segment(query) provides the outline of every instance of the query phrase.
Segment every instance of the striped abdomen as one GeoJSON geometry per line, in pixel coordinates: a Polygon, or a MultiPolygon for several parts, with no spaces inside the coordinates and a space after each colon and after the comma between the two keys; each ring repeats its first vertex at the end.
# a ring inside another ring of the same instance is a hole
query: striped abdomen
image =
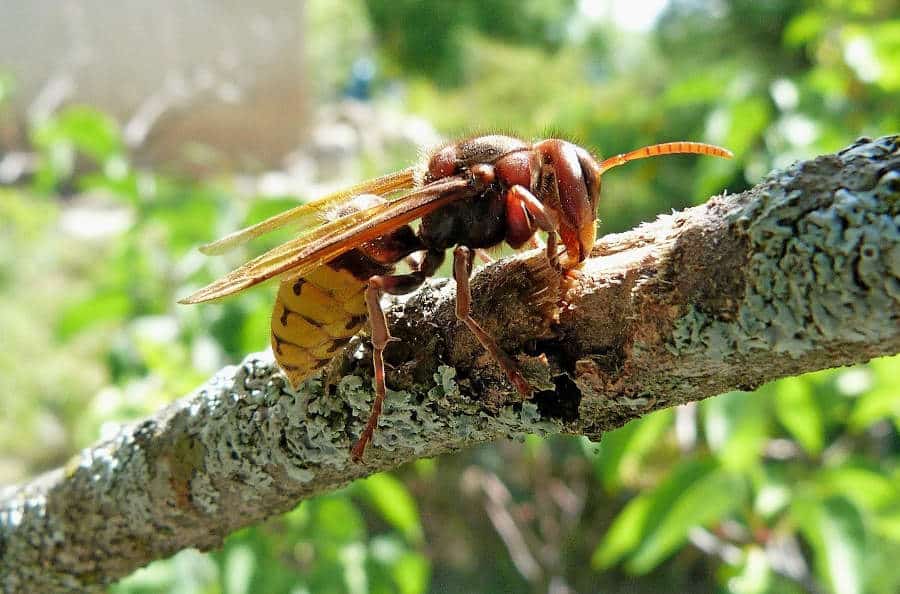
{"type": "Polygon", "coordinates": [[[294,388],[313,373],[323,367],[342,350],[349,340],[362,329],[368,317],[364,296],[367,276],[383,272],[383,268],[360,270],[360,254],[354,250],[302,277],[289,278],[281,282],[271,320],[271,343],[275,358],[294,388]]]}

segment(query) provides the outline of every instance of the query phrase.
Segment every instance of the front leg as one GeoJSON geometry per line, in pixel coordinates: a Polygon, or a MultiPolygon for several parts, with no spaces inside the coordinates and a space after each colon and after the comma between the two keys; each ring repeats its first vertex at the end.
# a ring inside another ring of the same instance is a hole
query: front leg
{"type": "Polygon", "coordinates": [[[454,251],[453,273],[457,286],[456,317],[465,324],[505,373],[510,381],[516,388],[523,398],[529,398],[532,391],[530,386],[519,370],[517,364],[499,347],[494,338],[487,333],[472,317],[470,312],[471,294],[469,279],[472,263],[472,252],[466,246],[458,246],[454,251]]]}
{"type": "Polygon", "coordinates": [[[560,270],[557,242],[557,232],[559,225],[559,220],[555,212],[544,205],[533,193],[523,186],[514,184],[506,193],[507,241],[511,247],[518,249],[527,242],[535,243],[535,234],[537,230],[542,230],[548,233],[548,240],[545,247],[548,260],[555,270],[560,270]]]}

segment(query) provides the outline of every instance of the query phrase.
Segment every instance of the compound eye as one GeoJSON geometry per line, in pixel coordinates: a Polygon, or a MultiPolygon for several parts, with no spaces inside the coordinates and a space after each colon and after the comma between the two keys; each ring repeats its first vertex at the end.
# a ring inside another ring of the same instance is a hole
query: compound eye
{"type": "Polygon", "coordinates": [[[583,148],[577,146],[576,151],[581,170],[587,189],[591,205],[593,211],[596,212],[599,198],[601,183],[600,168],[596,160],[583,148]]]}
{"type": "Polygon", "coordinates": [[[569,225],[577,229],[593,220],[594,214],[591,210],[588,190],[575,147],[569,143],[560,143],[555,160],[555,168],[562,212],[569,225]]]}

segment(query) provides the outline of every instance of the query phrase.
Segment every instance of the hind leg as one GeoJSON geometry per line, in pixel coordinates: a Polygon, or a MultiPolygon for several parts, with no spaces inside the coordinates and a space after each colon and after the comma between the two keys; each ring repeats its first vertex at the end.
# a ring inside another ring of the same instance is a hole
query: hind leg
{"type": "Polygon", "coordinates": [[[410,274],[374,276],[369,279],[365,295],[372,337],[375,399],[366,426],[351,451],[351,458],[357,462],[362,459],[367,445],[373,436],[382,410],[386,392],[385,369],[383,353],[388,343],[396,339],[390,335],[386,317],[380,303],[382,293],[403,294],[413,291],[439,268],[444,258],[444,253],[439,251],[428,251],[418,269],[410,274]]]}

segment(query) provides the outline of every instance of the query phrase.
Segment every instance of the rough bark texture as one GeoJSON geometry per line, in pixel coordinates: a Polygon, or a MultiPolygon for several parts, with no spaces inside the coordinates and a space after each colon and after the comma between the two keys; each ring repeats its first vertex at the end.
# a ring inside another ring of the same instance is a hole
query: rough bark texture
{"type": "Polygon", "coordinates": [[[294,393],[266,354],[251,354],[240,365],[224,369],[195,392],[145,420],[122,429],[116,438],[83,451],[66,466],[25,484],[0,490],[0,581],[7,592],[95,590],[147,563],[187,547],[216,548],[230,532],[295,506],[300,500],[333,490],[357,478],[419,458],[526,433],[575,433],[596,437],[648,412],[732,390],[749,390],[772,379],[900,352],[900,136],[860,141],[844,151],[794,165],[740,195],[714,197],[702,206],[662,217],[631,232],[601,238],[580,279],[560,295],[558,280],[537,252],[498,262],[482,270],[474,281],[474,314],[520,362],[539,393],[523,403],[453,314],[453,283],[436,280],[391,310],[393,333],[403,341],[388,348],[391,390],[378,431],[362,465],[350,462],[348,450],[365,423],[371,399],[369,358],[349,355],[331,365],[331,382],[314,378],[294,393]],[[567,304],[553,323],[549,321],[560,299],[567,304]]]}

